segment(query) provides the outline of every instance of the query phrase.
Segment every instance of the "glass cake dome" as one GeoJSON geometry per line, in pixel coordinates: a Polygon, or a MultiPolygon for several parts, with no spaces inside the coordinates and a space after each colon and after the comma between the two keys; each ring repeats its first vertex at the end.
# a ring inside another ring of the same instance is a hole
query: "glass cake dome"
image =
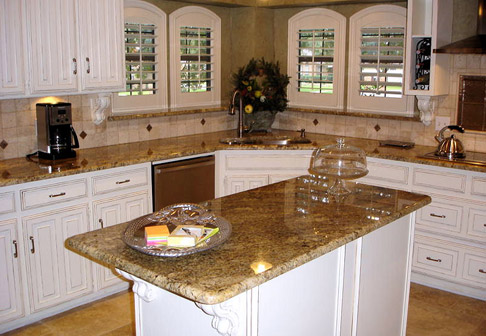
{"type": "Polygon", "coordinates": [[[364,176],[368,173],[365,153],[362,149],[355,147],[346,145],[343,138],[338,138],[336,144],[317,149],[313,154],[309,173],[318,177],[327,177],[336,178],[335,182],[329,190],[329,194],[342,195],[351,193],[345,186],[344,180],[356,179],[364,176]]]}

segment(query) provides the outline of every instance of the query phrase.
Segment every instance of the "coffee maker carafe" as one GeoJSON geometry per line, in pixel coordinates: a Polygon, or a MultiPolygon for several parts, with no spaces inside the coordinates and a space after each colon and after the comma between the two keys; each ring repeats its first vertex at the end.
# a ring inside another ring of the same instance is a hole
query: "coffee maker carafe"
{"type": "Polygon", "coordinates": [[[79,144],[77,136],[72,126],[71,103],[57,103],[53,104],[47,103],[36,103],[37,125],[38,153],[39,158],[44,159],[53,160],[76,157],[76,153],[72,148],[79,148],[79,144]]]}

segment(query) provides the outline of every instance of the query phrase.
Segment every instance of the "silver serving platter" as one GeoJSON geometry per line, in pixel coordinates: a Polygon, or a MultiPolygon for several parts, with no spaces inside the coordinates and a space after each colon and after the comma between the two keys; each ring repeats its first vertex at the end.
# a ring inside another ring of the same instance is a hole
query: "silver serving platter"
{"type": "Polygon", "coordinates": [[[122,239],[127,245],[136,250],[149,255],[164,257],[178,257],[200,252],[213,248],[221,244],[227,240],[231,233],[231,225],[225,218],[216,216],[211,212],[199,205],[195,204],[176,204],[164,208],[152,214],[140,217],[130,221],[122,237],[122,239]],[[148,225],[168,225],[170,232],[178,225],[182,224],[191,225],[200,225],[204,226],[211,225],[215,226],[219,228],[219,232],[205,241],[193,247],[182,248],[178,248],[166,246],[147,246],[145,242],[144,231],[144,227],[148,225]]]}

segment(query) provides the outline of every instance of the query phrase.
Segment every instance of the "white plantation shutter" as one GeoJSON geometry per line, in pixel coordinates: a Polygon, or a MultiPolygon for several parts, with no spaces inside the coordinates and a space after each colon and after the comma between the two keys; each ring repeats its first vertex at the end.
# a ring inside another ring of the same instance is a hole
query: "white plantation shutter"
{"type": "Polygon", "coordinates": [[[361,31],[360,63],[359,92],[361,96],[366,96],[396,98],[401,98],[403,90],[404,47],[405,27],[377,27],[375,28],[362,28],[361,31]]]}
{"type": "Polygon", "coordinates": [[[334,29],[302,29],[298,31],[298,50],[297,89],[300,92],[332,94],[334,89],[333,85],[334,65],[334,29]]]}
{"type": "Polygon", "coordinates": [[[212,38],[212,29],[201,27],[189,27],[185,26],[180,28],[180,66],[181,86],[180,88],[182,92],[198,92],[211,91],[213,87],[214,74],[213,55],[214,57],[212,38]]]}
{"type": "Polygon", "coordinates": [[[125,47],[126,51],[125,55],[126,65],[126,92],[120,92],[119,96],[138,95],[150,95],[155,94],[158,89],[157,69],[158,69],[156,49],[157,45],[155,32],[157,28],[154,24],[125,23],[125,47]]]}

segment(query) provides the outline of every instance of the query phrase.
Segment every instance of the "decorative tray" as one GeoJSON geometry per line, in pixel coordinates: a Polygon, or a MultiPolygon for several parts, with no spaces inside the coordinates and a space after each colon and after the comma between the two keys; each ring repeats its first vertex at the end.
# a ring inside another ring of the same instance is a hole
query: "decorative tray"
{"type": "Polygon", "coordinates": [[[149,255],[167,257],[176,257],[183,256],[207,250],[217,246],[221,244],[228,239],[231,233],[231,225],[225,218],[216,216],[211,212],[199,205],[195,204],[176,204],[164,208],[152,214],[140,217],[129,222],[128,226],[123,234],[122,239],[127,245],[136,250],[149,255]],[[195,246],[182,248],[166,246],[147,246],[145,242],[144,231],[145,226],[152,225],[167,225],[171,232],[177,226],[182,224],[207,226],[211,225],[219,228],[219,232],[208,239],[195,246]]]}

